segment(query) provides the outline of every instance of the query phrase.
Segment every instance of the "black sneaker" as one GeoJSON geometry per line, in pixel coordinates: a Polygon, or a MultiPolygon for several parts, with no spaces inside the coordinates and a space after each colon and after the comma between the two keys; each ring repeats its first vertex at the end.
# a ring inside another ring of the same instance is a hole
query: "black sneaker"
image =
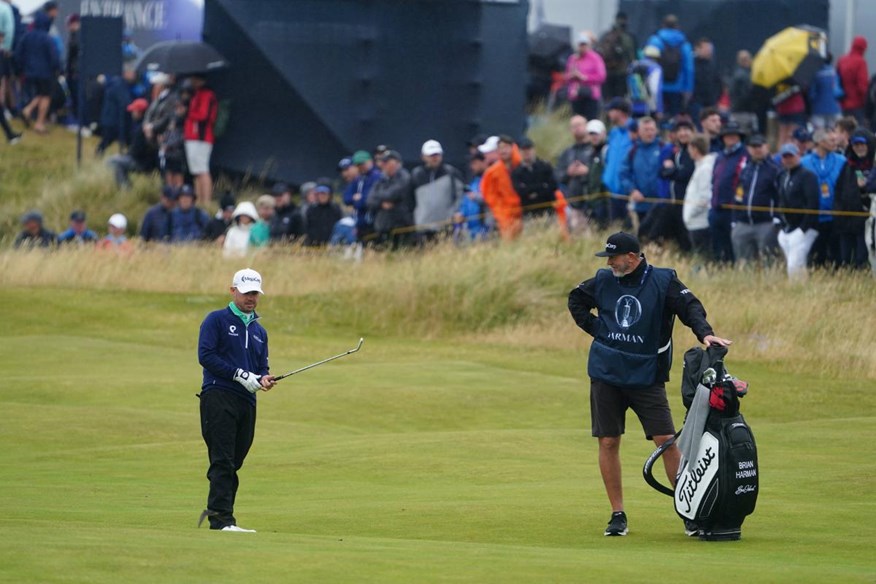
{"type": "Polygon", "coordinates": [[[685,535],[689,537],[694,537],[698,536],[700,531],[699,527],[697,523],[693,521],[685,519],[684,522],[684,527],[685,535]]]}
{"type": "Polygon", "coordinates": [[[627,519],[626,514],[622,511],[617,512],[613,512],[610,520],[605,530],[604,535],[607,536],[624,536],[628,534],[627,519]]]}

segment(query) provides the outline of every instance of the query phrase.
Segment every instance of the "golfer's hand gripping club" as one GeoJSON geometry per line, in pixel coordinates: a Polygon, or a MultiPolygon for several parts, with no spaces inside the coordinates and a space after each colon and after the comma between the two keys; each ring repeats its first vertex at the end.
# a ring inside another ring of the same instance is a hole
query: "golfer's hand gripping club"
{"type": "Polygon", "coordinates": [[[233,378],[236,382],[240,383],[243,387],[253,394],[262,389],[262,385],[260,381],[260,376],[252,372],[241,369],[238,368],[233,378]]]}

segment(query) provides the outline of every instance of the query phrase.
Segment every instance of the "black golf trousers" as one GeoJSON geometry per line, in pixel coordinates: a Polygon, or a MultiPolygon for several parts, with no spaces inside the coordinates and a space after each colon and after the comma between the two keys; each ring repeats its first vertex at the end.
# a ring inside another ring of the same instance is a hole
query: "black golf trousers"
{"type": "Polygon", "coordinates": [[[256,417],[256,406],[226,390],[214,389],[201,394],[200,401],[201,431],[208,450],[209,464],[207,475],[210,485],[207,506],[211,530],[237,524],[233,514],[235,499],[239,484],[237,471],[242,467],[245,458],[253,442],[256,417]]]}

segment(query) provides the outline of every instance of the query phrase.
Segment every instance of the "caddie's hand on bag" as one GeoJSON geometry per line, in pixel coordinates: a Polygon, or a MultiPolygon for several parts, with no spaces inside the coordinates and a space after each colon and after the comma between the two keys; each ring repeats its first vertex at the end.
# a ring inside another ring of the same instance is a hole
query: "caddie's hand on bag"
{"type": "Polygon", "coordinates": [[[260,376],[252,372],[246,371],[242,369],[237,369],[233,379],[250,392],[254,394],[262,388],[262,384],[260,382],[260,376]]]}

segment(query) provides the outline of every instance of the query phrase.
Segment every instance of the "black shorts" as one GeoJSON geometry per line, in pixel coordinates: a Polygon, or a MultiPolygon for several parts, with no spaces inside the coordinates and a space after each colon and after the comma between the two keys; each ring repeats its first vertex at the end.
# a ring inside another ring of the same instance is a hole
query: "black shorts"
{"type": "Polygon", "coordinates": [[[11,56],[0,50],[0,78],[5,78],[13,76],[12,60],[11,56]]]}
{"type": "Polygon", "coordinates": [[[27,88],[30,94],[35,97],[37,96],[42,97],[50,97],[53,92],[53,80],[51,79],[31,78],[26,81],[27,88]]]}
{"type": "Polygon", "coordinates": [[[614,437],[623,435],[625,431],[625,416],[627,409],[632,408],[640,420],[647,439],[651,440],[654,436],[673,435],[675,430],[664,384],[660,383],[651,387],[630,389],[611,385],[591,378],[590,398],[592,433],[593,437],[614,437]]]}

